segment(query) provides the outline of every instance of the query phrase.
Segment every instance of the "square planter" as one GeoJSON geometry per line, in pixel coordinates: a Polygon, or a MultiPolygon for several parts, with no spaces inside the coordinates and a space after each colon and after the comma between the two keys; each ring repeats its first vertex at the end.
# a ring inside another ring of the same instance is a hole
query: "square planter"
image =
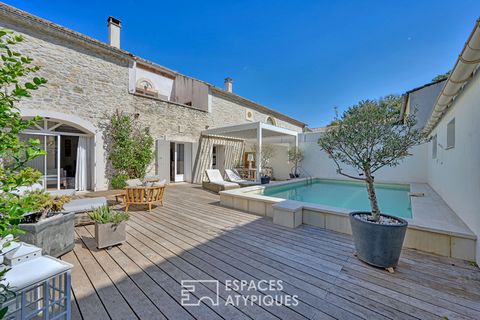
{"type": "Polygon", "coordinates": [[[126,224],[124,220],[118,224],[109,223],[105,224],[101,224],[95,223],[95,236],[98,249],[110,247],[115,245],[120,244],[126,241],[126,224]]]}
{"type": "Polygon", "coordinates": [[[25,223],[19,224],[19,228],[26,232],[18,237],[19,239],[24,242],[34,245],[43,249],[43,254],[58,257],[72,250],[74,246],[74,225],[75,213],[71,212],[69,213],[59,214],[40,221],[36,223],[25,223]]]}

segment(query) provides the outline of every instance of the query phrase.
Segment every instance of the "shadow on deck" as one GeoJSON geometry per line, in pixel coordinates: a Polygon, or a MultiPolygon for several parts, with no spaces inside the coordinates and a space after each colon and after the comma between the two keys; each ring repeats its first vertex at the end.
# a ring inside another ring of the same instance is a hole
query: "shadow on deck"
{"type": "Polygon", "coordinates": [[[77,227],[75,249],[61,258],[75,265],[72,273],[73,319],[333,319],[438,319],[444,317],[451,319],[480,319],[480,271],[464,261],[434,256],[410,250],[403,250],[400,263],[395,275],[367,266],[352,256],[353,246],[350,236],[304,225],[294,230],[274,225],[269,219],[218,206],[218,196],[189,185],[178,185],[168,188],[164,207],[157,207],[151,213],[133,206],[127,228],[127,242],[110,250],[96,250],[93,235],[93,226],[77,227]],[[208,280],[195,285],[195,293],[185,292],[184,300],[199,306],[181,305],[183,280],[208,280]],[[228,289],[224,286],[234,280],[244,280],[250,287],[228,289]],[[260,280],[271,280],[274,285],[268,289],[260,280]],[[218,290],[218,305],[213,306],[208,296],[215,304],[218,290]]]}

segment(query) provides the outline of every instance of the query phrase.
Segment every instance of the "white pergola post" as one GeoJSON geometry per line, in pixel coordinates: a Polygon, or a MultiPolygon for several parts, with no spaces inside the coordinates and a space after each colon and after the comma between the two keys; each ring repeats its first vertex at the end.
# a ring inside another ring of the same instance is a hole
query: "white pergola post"
{"type": "Polygon", "coordinates": [[[259,124],[257,128],[257,141],[256,160],[255,158],[256,164],[256,178],[257,182],[260,182],[261,176],[261,169],[262,171],[261,162],[262,156],[261,152],[262,148],[262,127],[260,123],[259,124]]]}

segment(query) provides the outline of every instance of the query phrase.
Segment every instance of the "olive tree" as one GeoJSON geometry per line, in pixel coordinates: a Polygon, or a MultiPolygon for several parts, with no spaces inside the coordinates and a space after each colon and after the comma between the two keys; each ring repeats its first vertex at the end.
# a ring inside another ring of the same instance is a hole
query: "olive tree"
{"type": "Polygon", "coordinates": [[[294,164],[294,175],[297,176],[298,167],[299,167],[304,158],[304,150],[298,147],[293,147],[288,150],[288,161],[294,164]]]}
{"type": "Polygon", "coordinates": [[[380,212],[374,186],[374,174],[384,166],[393,167],[399,165],[403,159],[409,155],[410,148],[423,142],[425,137],[421,130],[415,128],[416,121],[414,114],[407,115],[403,119],[399,119],[399,97],[389,96],[383,99],[362,101],[346,110],[341,117],[336,116],[336,126],[328,128],[319,138],[318,143],[336,164],[338,173],[349,178],[366,182],[372,212],[370,219],[377,222],[380,216],[380,212]],[[355,168],[359,172],[358,176],[345,173],[342,164],[355,168]]]}
{"type": "MultiPolygon", "coordinates": [[[[260,161],[259,162],[262,169],[261,175],[265,170],[265,169],[269,164],[271,159],[275,156],[276,152],[275,147],[271,144],[262,144],[261,149],[261,154],[258,160],[257,158],[256,161],[260,161]]],[[[253,144],[252,147],[252,151],[256,152],[258,148],[257,144],[253,144]]]]}

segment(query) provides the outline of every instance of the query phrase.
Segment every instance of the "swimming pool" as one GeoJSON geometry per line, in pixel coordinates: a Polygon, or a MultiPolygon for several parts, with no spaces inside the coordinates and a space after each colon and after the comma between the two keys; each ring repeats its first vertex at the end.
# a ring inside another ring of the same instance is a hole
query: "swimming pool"
{"type": "MultiPolygon", "coordinates": [[[[365,183],[337,180],[315,179],[310,182],[302,182],[276,186],[268,186],[260,192],[266,196],[324,205],[341,208],[363,211],[370,211],[370,204],[365,183]]],[[[394,184],[376,184],[376,194],[381,212],[404,218],[412,218],[412,213],[409,193],[410,189],[410,185],[394,184]]]]}

